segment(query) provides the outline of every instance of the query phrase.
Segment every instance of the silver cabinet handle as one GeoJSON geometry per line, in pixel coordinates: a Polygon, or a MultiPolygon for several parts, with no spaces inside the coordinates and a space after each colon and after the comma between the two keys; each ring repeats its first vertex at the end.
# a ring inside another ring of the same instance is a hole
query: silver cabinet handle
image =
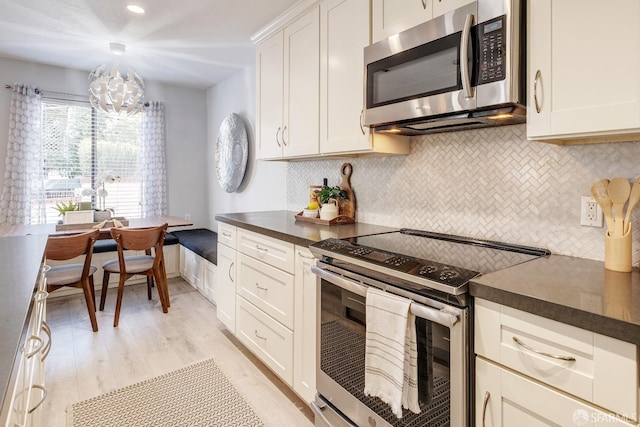
{"type": "Polygon", "coordinates": [[[259,339],[266,341],[267,339],[267,338],[260,335],[259,334],[257,330],[257,328],[254,332],[255,336],[259,339]]]}
{"type": "Polygon", "coordinates": [[[315,257],[314,256],[310,256],[300,251],[297,251],[298,255],[304,258],[309,259],[315,259],[315,257]]]}
{"type": "Polygon", "coordinates": [[[231,282],[234,282],[232,275],[231,277],[231,272],[235,263],[233,262],[232,262],[229,267],[228,274],[229,278],[231,282]]]}
{"type": "Polygon", "coordinates": [[[279,139],[279,135],[281,128],[280,126],[279,126],[276,132],[276,141],[279,147],[281,147],[282,146],[279,139]]]}
{"type": "Polygon", "coordinates": [[[268,291],[269,289],[265,287],[260,286],[259,283],[256,282],[255,285],[256,288],[261,290],[268,291]]]}
{"type": "Polygon", "coordinates": [[[261,245],[256,244],[255,246],[258,251],[261,251],[266,253],[270,249],[259,246],[261,245]]]}
{"type": "Polygon", "coordinates": [[[287,126],[285,125],[282,132],[281,136],[282,142],[284,146],[287,146],[287,144],[284,137],[285,135],[286,129],[287,131],[287,126]]]}
{"type": "Polygon", "coordinates": [[[575,362],[576,360],[573,356],[565,356],[555,355],[535,349],[523,343],[518,337],[514,336],[512,338],[514,342],[523,348],[537,354],[551,358],[566,361],[575,362]]]}
{"type": "Polygon", "coordinates": [[[534,101],[537,114],[541,112],[541,104],[539,103],[537,90],[538,82],[541,81],[541,71],[538,69],[536,72],[534,80],[534,101]]]}
{"type": "Polygon", "coordinates": [[[231,236],[231,234],[227,232],[224,232],[223,230],[222,235],[225,237],[230,238],[231,236]]]}
{"type": "Polygon", "coordinates": [[[361,110],[359,124],[362,134],[365,135],[365,132],[363,122],[364,108],[362,109],[361,110]]]}
{"type": "Polygon", "coordinates": [[[47,335],[48,339],[46,344],[42,351],[42,353],[40,357],[41,361],[45,361],[48,356],[49,353],[52,345],[52,337],[51,330],[47,323],[43,320],[42,327],[42,331],[47,335]]]}
{"type": "Polygon", "coordinates": [[[468,49],[474,17],[472,14],[467,14],[464,27],[462,32],[461,39],[460,60],[461,74],[463,89],[465,94],[465,98],[469,99],[474,96],[473,88],[471,85],[468,56],[468,49]]]}
{"type": "Polygon", "coordinates": [[[422,0],[421,3],[422,1],[423,9],[425,9],[426,11],[427,5],[426,0],[422,0]]]}
{"type": "Polygon", "coordinates": [[[482,427],[484,427],[486,426],[485,422],[486,416],[486,411],[488,406],[489,398],[490,400],[490,395],[489,391],[486,391],[485,393],[483,405],[482,414],[482,427]]]}
{"type": "Polygon", "coordinates": [[[42,391],[42,396],[39,402],[38,402],[31,408],[28,411],[29,414],[33,413],[39,407],[43,404],[45,400],[47,395],[47,391],[44,385],[37,385],[35,384],[30,387],[33,389],[38,389],[42,391]]]}

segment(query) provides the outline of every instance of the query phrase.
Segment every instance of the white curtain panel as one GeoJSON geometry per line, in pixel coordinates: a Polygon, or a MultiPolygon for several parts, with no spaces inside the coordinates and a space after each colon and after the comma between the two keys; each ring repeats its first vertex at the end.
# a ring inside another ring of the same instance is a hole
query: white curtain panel
{"type": "Polygon", "coordinates": [[[36,88],[21,84],[14,84],[10,107],[9,130],[3,187],[0,199],[0,225],[15,225],[45,222],[44,189],[44,168],[41,152],[41,96],[36,88]]]}
{"type": "Polygon", "coordinates": [[[141,164],[142,186],[142,216],[147,217],[167,214],[167,190],[166,177],[165,132],[164,105],[159,102],[149,102],[149,105],[144,107],[142,111],[142,149],[141,164]]]}

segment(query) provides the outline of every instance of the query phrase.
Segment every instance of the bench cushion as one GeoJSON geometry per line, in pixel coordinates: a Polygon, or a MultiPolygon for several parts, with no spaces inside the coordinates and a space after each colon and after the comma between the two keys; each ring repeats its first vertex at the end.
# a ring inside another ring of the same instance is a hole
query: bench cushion
{"type": "MultiPolygon", "coordinates": [[[[117,248],[115,241],[112,239],[103,239],[95,241],[93,253],[116,252],[117,248]]],[[[179,243],[178,239],[171,233],[166,233],[165,238],[164,246],[174,245],[179,243]]]]}
{"type": "Polygon", "coordinates": [[[176,231],[172,232],[181,245],[195,253],[215,265],[217,265],[217,233],[207,229],[201,228],[196,229],[192,229],[176,231]]]}

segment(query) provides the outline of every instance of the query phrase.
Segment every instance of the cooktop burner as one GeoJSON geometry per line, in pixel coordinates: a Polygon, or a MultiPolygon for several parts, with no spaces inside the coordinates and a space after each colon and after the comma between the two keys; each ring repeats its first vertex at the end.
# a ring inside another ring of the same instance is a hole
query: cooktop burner
{"type": "Polygon", "coordinates": [[[357,271],[375,278],[393,282],[394,277],[398,280],[432,288],[454,295],[466,293],[469,281],[476,276],[499,270],[549,254],[549,250],[424,231],[408,229],[403,229],[397,232],[362,236],[346,239],[328,239],[313,244],[309,247],[315,255],[326,263],[357,271]]]}

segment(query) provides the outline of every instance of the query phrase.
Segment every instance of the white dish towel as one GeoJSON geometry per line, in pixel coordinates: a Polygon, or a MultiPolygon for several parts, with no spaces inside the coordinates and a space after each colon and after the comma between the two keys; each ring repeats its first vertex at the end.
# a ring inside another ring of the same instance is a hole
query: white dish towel
{"type": "Polygon", "coordinates": [[[415,321],[415,316],[410,313],[411,300],[369,287],[366,296],[366,344],[365,367],[365,395],[378,397],[390,406],[393,412],[398,418],[402,418],[402,407],[406,408],[415,413],[419,413],[417,381],[417,351],[415,321]]]}

